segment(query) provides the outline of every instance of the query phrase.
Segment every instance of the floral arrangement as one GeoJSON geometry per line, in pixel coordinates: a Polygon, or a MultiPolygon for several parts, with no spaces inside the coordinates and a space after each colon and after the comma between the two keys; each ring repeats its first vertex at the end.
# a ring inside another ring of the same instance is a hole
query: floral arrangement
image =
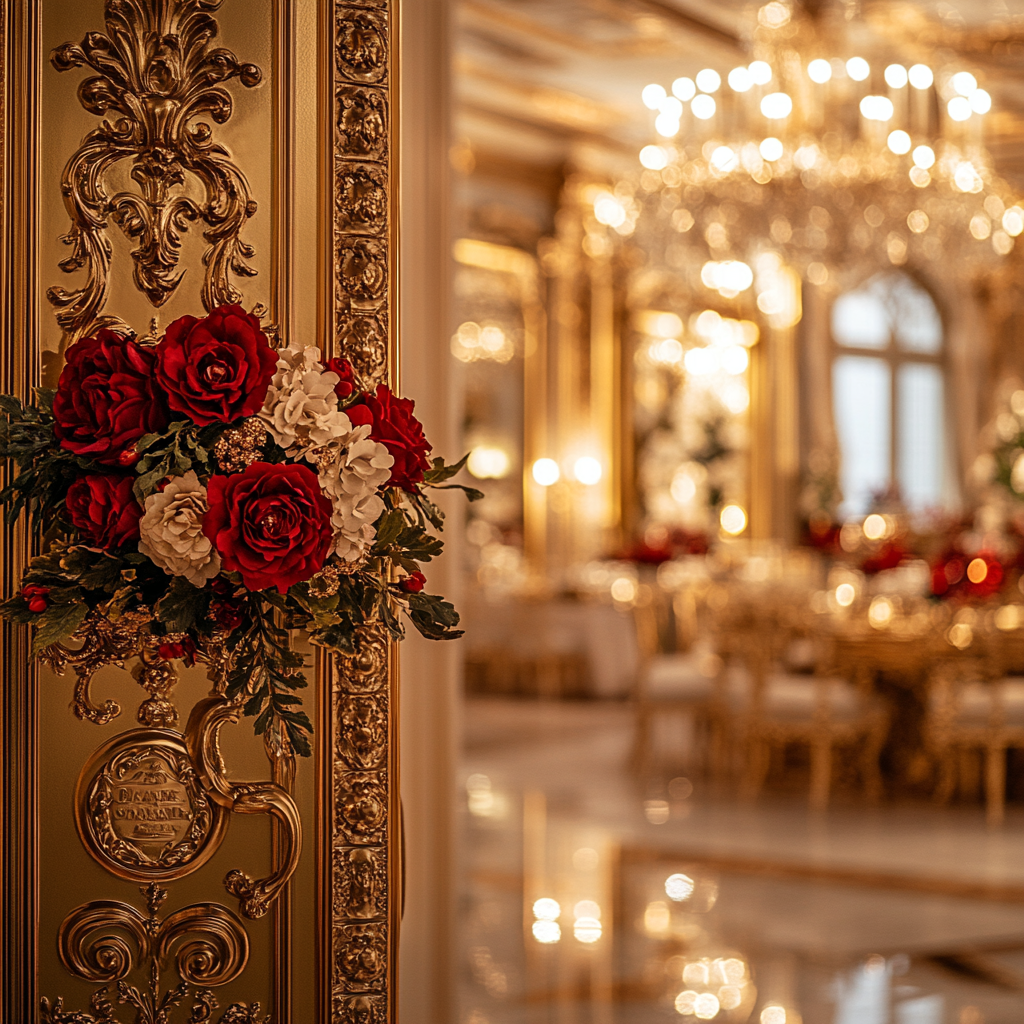
{"type": "MultiPolygon", "coordinates": [[[[440,553],[443,516],[426,489],[460,487],[447,482],[464,466],[433,459],[412,401],[395,397],[386,386],[361,391],[349,364],[305,345],[274,349],[257,313],[227,304],[201,318],[182,316],[157,340],[104,329],[70,346],[56,390],[39,390],[32,405],[0,395],[0,456],[16,463],[18,474],[0,495],[9,525],[26,514],[42,551],[24,572],[20,592],[0,607],[5,618],[36,626],[33,652],[46,658],[91,626],[129,621],[163,661],[226,660],[226,694],[244,702],[244,711],[272,743],[309,756],[311,724],[295,691],[305,685],[302,657],[290,647],[288,629],[304,628],[314,643],[334,652],[352,652],[358,626],[379,621],[396,640],[403,636],[402,613],[429,639],[455,639],[459,617],[451,603],[426,592],[422,566],[440,553]]],[[[472,501],[481,493],[463,487],[472,501]]]]}

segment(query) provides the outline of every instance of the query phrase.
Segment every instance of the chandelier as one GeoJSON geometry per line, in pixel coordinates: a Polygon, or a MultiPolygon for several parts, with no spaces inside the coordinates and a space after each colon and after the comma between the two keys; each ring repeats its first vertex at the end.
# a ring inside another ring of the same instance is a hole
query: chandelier
{"type": "MultiPolygon", "coordinates": [[[[632,235],[639,205],[656,213],[645,230],[649,242],[662,235],[664,262],[680,271],[700,267],[700,284],[728,299],[752,287],[758,259],[769,249],[780,254],[812,283],[822,285],[844,268],[881,258],[896,266],[954,260],[959,271],[987,266],[1007,255],[1024,228],[1024,212],[1008,184],[996,175],[983,141],[983,125],[993,100],[971,71],[954,65],[899,64],[881,49],[855,52],[842,21],[815,20],[776,0],[759,8],[752,60],[722,76],[712,69],[643,88],[642,100],[652,110],[657,140],[640,150],[640,180],[599,196],[594,208],[596,220],[632,235]]],[[[766,292],[760,310],[770,316],[773,299],[766,292]]]]}

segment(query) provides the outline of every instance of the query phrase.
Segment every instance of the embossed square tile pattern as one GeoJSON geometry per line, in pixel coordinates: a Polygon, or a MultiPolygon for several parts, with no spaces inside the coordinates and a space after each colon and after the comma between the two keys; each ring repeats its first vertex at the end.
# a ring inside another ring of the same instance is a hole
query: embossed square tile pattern
{"type": "Polygon", "coordinates": [[[980,805],[938,808],[926,803],[869,807],[841,797],[826,814],[812,814],[801,799],[769,793],[752,805],[720,791],[698,775],[638,779],[627,770],[632,714],[623,703],[538,703],[474,699],[467,706],[462,767],[462,885],[459,923],[461,1024],[649,1024],[706,1020],[774,1024],[1017,1024],[1024,1019],[1024,809],[1011,802],[1006,825],[997,831],[986,830],[980,805]]]}

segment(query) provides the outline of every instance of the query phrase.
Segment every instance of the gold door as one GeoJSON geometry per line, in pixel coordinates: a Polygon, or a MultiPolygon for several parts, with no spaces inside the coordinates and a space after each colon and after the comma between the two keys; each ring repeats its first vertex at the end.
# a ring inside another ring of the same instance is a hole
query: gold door
{"type": "MultiPolygon", "coordinates": [[[[132,645],[128,630],[96,636],[52,669],[32,665],[27,627],[4,624],[2,633],[3,859],[0,1014],[4,1022],[357,1022],[393,1020],[399,891],[394,655],[384,634],[365,629],[357,655],[335,661],[307,651],[306,708],[314,724],[313,757],[276,749],[240,726],[215,671],[172,671],[132,645]]],[[[53,385],[68,345],[104,325],[157,333],[177,317],[230,302],[264,309],[265,325],[349,359],[367,384],[393,379],[393,109],[395,4],[390,0],[105,0],[10,0],[0,15],[3,104],[0,392],[28,398],[35,387],[53,385]]],[[[5,528],[0,556],[4,594],[12,593],[31,550],[21,525],[5,528]]]]}

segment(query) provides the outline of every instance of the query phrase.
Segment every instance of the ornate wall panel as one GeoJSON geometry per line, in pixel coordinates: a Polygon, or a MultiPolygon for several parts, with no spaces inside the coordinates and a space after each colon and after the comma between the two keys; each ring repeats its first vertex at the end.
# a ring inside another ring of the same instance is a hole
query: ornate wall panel
{"type": "MultiPolygon", "coordinates": [[[[60,1024],[289,1024],[393,1021],[400,885],[395,722],[395,654],[382,634],[368,628],[356,655],[333,663],[310,653],[308,705],[318,739],[310,761],[271,750],[236,725],[240,709],[225,698],[217,671],[184,670],[180,679],[122,635],[97,636],[54,671],[31,667],[27,630],[2,625],[0,740],[3,755],[0,1021],[60,1024]],[[130,669],[94,668],[118,651],[130,669]]],[[[0,156],[0,392],[22,395],[57,378],[67,346],[103,325],[157,333],[178,316],[229,301],[263,307],[280,332],[310,335],[350,359],[365,386],[394,378],[393,9],[389,0],[341,3],[268,0],[11,0],[0,8],[0,156]]],[[[11,594],[31,547],[23,529],[4,528],[0,557],[4,595],[11,594]]]]}
{"type": "MultiPolygon", "coordinates": [[[[324,852],[330,864],[330,1004],[326,1011],[337,1024],[373,1024],[394,1019],[397,924],[400,913],[397,752],[396,655],[382,631],[367,630],[359,655],[328,667],[323,676],[331,698],[324,714],[330,723],[331,759],[334,767],[330,796],[333,828],[324,852]]],[[[331,112],[329,220],[334,258],[329,285],[333,348],[345,354],[366,387],[398,379],[394,332],[394,204],[395,74],[393,64],[394,8],[387,0],[337,1],[331,4],[325,35],[331,40],[332,60],[324,88],[331,112]]]]}

